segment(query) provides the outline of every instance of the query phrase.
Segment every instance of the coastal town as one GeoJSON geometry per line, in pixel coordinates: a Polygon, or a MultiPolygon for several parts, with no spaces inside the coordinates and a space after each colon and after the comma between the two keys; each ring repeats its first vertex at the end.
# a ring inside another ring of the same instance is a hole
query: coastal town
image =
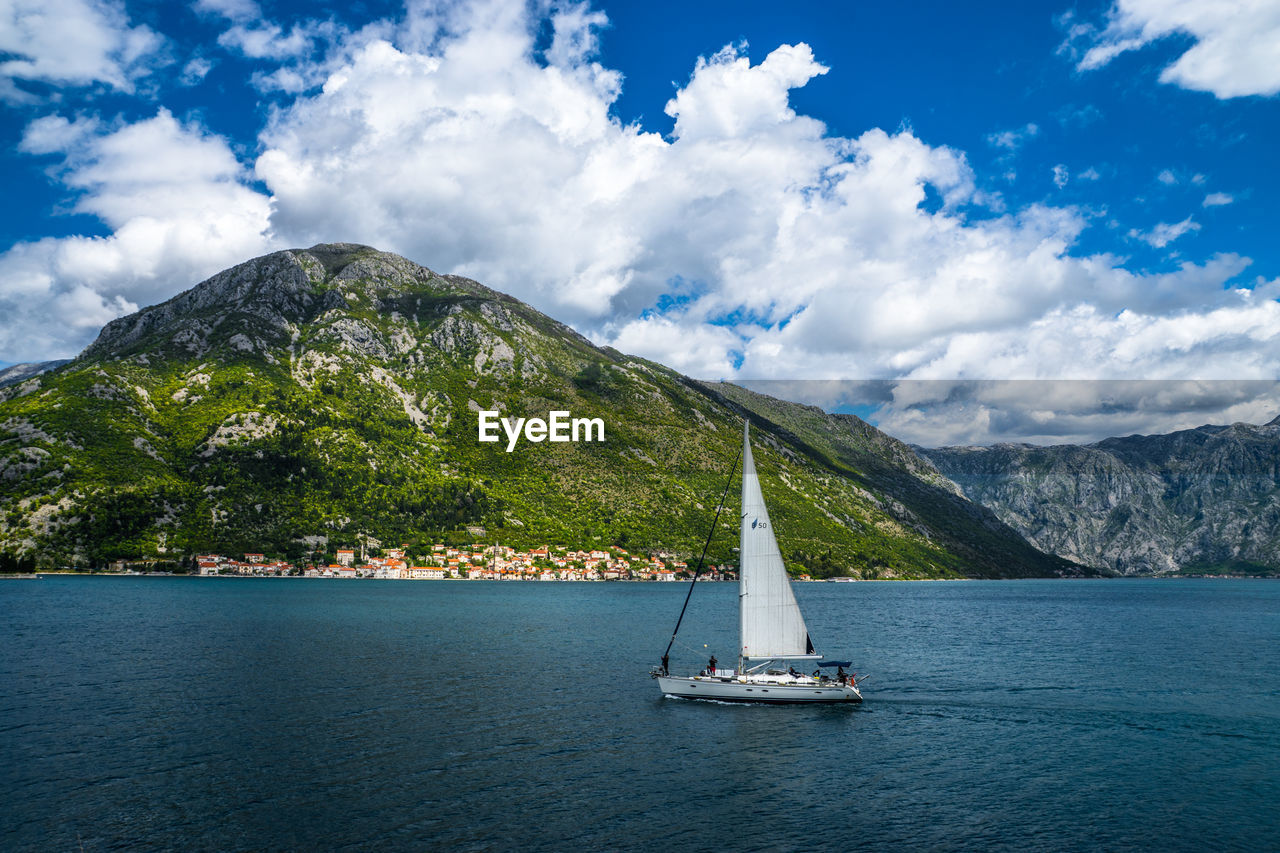
{"type": "MultiPolygon", "coordinates": [[[[694,570],[686,562],[664,552],[643,555],[633,554],[619,547],[588,551],[546,546],[521,551],[500,545],[451,546],[436,543],[411,556],[408,544],[393,548],[359,549],[336,549],[331,560],[294,564],[258,553],[247,553],[240,559],[212,553],[196,557],[197,574],[204,576],[285,577],[416,580],[581,581],[638,581],[671,582],[691,577],[694,570]]],[[[737,580],[735,569],[710,564],[699,576],[700,580],[737,580]]]]}

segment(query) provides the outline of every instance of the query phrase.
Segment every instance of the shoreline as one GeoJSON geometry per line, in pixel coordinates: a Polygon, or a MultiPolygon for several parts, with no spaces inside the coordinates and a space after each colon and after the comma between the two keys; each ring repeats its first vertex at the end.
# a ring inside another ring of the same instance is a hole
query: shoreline
{"type": "MultiPolygon", "coordinates": [[[[690,580],[660,581],[636,579],[567,580],[545,581],[532,578],[522,578],[509,580],[456,578],[431,579],[419,578],[356,578],[252,575],[209,575],[156,572],[145,573],[100,571],[65,571],[52,570],[26,574],[0,574],[0,579],[39,579],[44,576],[62,577],[155,578],[186,578],[204,580],[268,581],[273,580],[304,581],[351,581],[428,583],[451,582],[457,583],[608,584],[688,584],[690,580]]],[[[1106,577],[939,578],[839,578],[802,580],[792,579],[793,583],[813,584],[886,583],[932,583],[1034,581],[1102,581],[1266,580],[1280,580],[1280,576],[1191,574],[1187,575],[1145,575],[1106,577]]],[[[699,579],[699,583],[737,583],[737,580],[718,580],[699,579]]]]}

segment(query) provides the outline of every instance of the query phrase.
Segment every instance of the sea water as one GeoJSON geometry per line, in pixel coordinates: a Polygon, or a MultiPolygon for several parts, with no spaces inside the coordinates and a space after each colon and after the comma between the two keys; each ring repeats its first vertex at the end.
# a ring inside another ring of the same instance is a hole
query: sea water
{"type": "MultiPolygon", "coordinates": [[[[1148,580],[796,584],[818,650],[854,662],[867,701],[861,706],[743,706],[661,698],[647,671],[661,657],[688,585],[95,577],[0,581],[0,850],[847,850],[852,849],[1277,850],[1280,835],[1280,581],[1148,580]]],[[[735,660],[736,584],[698,584],[672,655],[672,671],[695,671],[714,653],[725,664],[735,660]]]]}

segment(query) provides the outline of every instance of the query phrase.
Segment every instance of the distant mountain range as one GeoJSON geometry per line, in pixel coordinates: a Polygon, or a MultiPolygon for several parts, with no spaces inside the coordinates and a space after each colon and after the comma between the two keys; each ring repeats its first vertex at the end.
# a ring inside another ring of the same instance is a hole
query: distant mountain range
{"type": "MultiPolygon", "coordinates": [[[[231,268],[163,303],[111,322],[76,360],[10,372],[0,397],[0,558],[34,557],[40,566],[99,564],[115,558],[172,559],[205,551],[271,553],[292,559],[354,545],[361,533],[393,543],[484,539],[518,546],[610,544],[696,556],[737,452],[743,416],[751,419],[756,462],[785,557],[792,571],[865,577],[1010,577],[1076,575],[1093,571],[1041,552],[989,511],[971,502],[910,448],[855,418],[776,400],[731,385],[700,383],[658,364],[600,347],[527,305],[462,277],[440,275],[400,257],[358,245],[336,244],[279,252],[231,268]],[[605,422],[604,442],[492,444],[477,442],[479,410],[544,419],[552,409],[605,422]]],[[[711,547],[714,562],[734,562],[737,487],[711,547]]]]}
{"type": "Polygon", "coordinates": [[[1114,437],[1089,445],[1039,447],[1019,444],[918,450],[971,499],[987,507],[1036,546],[1063,557],[1129,575],[1178,572],[1276,574],[1280,566],[1280,420],[1261,425],[1204,426],[1163,435],[1114,437]]]}
{"type": "Polygon", "coordinates": [[[57,368],[69,362],[68,358],[43,362],[14,364],[6,368],[0,369],[0,387],[16,383],[57,368]]]}

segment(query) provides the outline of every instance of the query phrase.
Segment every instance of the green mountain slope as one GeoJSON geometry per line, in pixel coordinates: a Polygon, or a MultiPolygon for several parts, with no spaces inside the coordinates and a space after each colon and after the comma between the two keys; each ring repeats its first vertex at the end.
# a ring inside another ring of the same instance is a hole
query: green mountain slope
{"type": "MultiPolygon", "coordinates": [[[[0,389],[0,552],[35,557],[40,565],[99,564],[109,559],[261,551],[298,559],[317,543],[330,552],[365,534],[393,543],[477,538],[465,528],[485,527],[484,538],[514,545],[555,544],[696,552],[738,448],[742,416],[752,417],[757,463],[784,553],[796,570],[875,577],[1034,576],[1079,573],[1079,567],[1035,550],[987,511],[967,502],[906,447],[859,421],[756,395],[735,386],[700,384],[660,365],[595,346],[572,330],[519,302],[464,278],[438,275],[402,258],[357,245],[337,244],[276,253],[236,266],[162,304],[112,322],[77,360],[0,389]],[[476,428],[480,409],[500,409],[505,417],[545,417],[552,409],[605,421],[605,441],[589,443],[479,443],[476,428]]],[[[729,511],[712,548],[716,561],[732,561],[737,517],[729,511]]]]}

